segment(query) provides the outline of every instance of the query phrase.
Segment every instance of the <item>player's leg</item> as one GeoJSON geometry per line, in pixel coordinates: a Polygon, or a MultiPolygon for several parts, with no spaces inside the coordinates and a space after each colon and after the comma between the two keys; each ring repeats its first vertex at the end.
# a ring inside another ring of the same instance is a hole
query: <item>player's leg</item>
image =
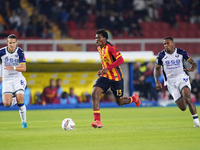
{"type": "Polygon", "coordinates": [[[200,127],[199,121],[197,113],[196,107],[192,101],[190,96],[191,92],[190,94],[190,89],[188,87],[184,87],[181,92],[183,96],[183,100],[184,98],[189,107],[189,109],[192,115],[195,126],[200,127]]]}
{"type": "Polygon", "coordinates": [[[99,79],[95,82],[97,83],[93,86],[92,97],[92,102],[93,110],[94,118],[95,122],[93,122],[92,121],[91,126],[95,128],[99,128],[103,127],[102,123],[99,121],[101,121],[100,112],[100,102],[99,97],[105,90],[106,92],[109,87],[109,79],[103,77],[99,77],[99,79]]]}
{"type": "Polygon", "coordinates": [[[123,97],[123,89],[124,91],[123,79],[119,81],[110,81],[110,83],[111,89],[115,97],[116,102],[119,106],[129,104],[134,102],[136,105],[137,106],[139,107],[141,103],[141,102],[137,93],[134,93],[134,95],[130,97],[123,97]]]}
{"type": "Polygon", "coordinates": [[[93,113],[95,122],[92,122],[91,125],[93,128],[102,128],[103,126],[103,124],[101,122],[100,107],[100,102],[99,97],[103,92],[103,91],[100,87],[94,86],[96,87],[93,87],[92,95],[92,99],[93,113]]]}
{"type": "Polygon", "coordinates": [[[135,94],[131,97],[124,97],[118,98],[120,97],[115,97],[116,102],[119,106],[129,104],[134,102],[137,107],[139,107],[141,103],[141,102],[137,93],[133,93],[135,94]]]}
{"type": "Polygon", "coordinates": [[[5,94],[7,93],[3,94],[2,99],[3,97],[3,103],[5,107],[10,107],[12,103],[12,94],[10,93],[5,94]]]}
{"type": "Polygon", "coordinates": [[[91,94],[92,98],[92,103],[94,114],[94,120],[99,120],[100,122],[100,110],[99,112],[100,108],[100,102],[99,97],[103,92],[103,90],[99,87],[95,86],[94,88],[93,86],[92,96],[91,94]]]}
{"type": "Polygon", "coordinates": [[[177,101],[176,99],[176,104],[179,108],[180,109],[183,111],[185,111],[187,107],[185,106],[187,106],[186,101],[182,96],[181,99],[180,97],[177,101]]]}
{"type": "Polygon", "coordinates": [[[26,79],[22,76],[18,77],[16,80],[15,78],[14,84],[14,88],[16,92],[15,93],[17,101],[18,106],[19,108],[19,112],[22,124],[22,128],[27,128],[26,117],[26,106],[24,104],[24,92],[26,85],[26,79]]]}
{"type": "Polygon", "coordinates": [[[14,89],[12,83],[6,82],[4,82],[2,86],[3,87],[2,92],[3,96],[2,94],[3,103],[5,107],[10,107],[16,104],[17,103],[16,98],[17,97],[13,97],[13,95],[14,89]]]}
{"type": "Polygon", "coordinates": [[[22,124],[23,129],[24,128],[27,128],[26,117],[26,106],[24,104],[24,91],[19,91],[16,93],[17,103],[19,108],[19,112],[22,124]]]}

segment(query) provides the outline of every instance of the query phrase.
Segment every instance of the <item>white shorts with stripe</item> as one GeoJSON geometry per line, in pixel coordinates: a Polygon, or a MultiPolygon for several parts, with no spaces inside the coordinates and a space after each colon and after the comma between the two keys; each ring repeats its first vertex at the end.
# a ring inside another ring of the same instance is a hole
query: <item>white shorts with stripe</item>
{"type": "Polygon", "coordinates": [[[7,93],[14,94],[19,93],[24,94],[24,92],[27,82],[26,84],[26,80],[24,76],[21,76],[5,81],[2,82],[2,95],[7,93]]]}
{"type": "Polygon", "coordinates": [[[168,90],[172,96],[174,100],[175,101],[176,101],[181,98],[182,94],[181,96],[181,91],[184,87],[188,87],[191,91],[191,86],[189,78],[189,76],[185,74],[185,75],[180,76],[177,78],[173,80],[173,78],[171,81],[167,81],[167,86],[168,90]]]}

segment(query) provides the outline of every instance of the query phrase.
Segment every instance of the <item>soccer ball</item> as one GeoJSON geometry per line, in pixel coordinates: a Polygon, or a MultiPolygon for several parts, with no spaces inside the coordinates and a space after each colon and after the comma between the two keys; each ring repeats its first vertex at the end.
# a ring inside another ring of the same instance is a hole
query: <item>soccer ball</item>
{"type": "Polygon", "coordinates": [[[75,122],[70,118],[65,118],[62,122],[61,126],[63,130],[73,130],[75,127],[75,122]]]}

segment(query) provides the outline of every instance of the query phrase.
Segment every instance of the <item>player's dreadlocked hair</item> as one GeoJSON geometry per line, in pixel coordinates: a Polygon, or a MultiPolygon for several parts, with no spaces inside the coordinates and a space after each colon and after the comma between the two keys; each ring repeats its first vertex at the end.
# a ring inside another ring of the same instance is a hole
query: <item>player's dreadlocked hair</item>
{"type": "Polygon", "coordinates": [[[173,42],[174,42],[173,38],[169,36],[167,37],[165,37],[164,40],[168,39],[172,41],[173,42]]]}
{"type": "Polygon", "coordinates": [[[6,38],[9,39],[16,39],[17,42],[17,37],[13,34],[11,34],[6,38]]]}
{"type": "Polygon", "coordinates": [[[96,32],[96,34],[102,34],[103,37],[107,39],[108,39],[108,33],[103,29],[98,29],[96,32]]]}

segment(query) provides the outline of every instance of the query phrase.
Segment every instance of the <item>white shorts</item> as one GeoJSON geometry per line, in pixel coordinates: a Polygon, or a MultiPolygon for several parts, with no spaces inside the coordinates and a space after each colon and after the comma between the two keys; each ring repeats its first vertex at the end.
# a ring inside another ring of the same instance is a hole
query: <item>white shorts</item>
{"type": "Polygon", "coordinates": [[[2,96],[3,94],[7,94],[9,93],[15,95],[13,94],[19,93],[24,94],[24,92],[27,82],[26,84],[26,80],[24,76],[21,76],[7,81],[3,81],[2,84],[2,96]]]}
{"type": "Polygon", "coordinates": [[[182,76],[178,78],[173,82],[174,81],[170,82],[168,80],[167,85],[168,90],[172,96],[175,102],[176,101],[180,99],[182,95],[181,94],[182,89],[185,87],[188,87],[191,91],[191,86],[189,78],[189,76],[185,75],[182,76]]]}

